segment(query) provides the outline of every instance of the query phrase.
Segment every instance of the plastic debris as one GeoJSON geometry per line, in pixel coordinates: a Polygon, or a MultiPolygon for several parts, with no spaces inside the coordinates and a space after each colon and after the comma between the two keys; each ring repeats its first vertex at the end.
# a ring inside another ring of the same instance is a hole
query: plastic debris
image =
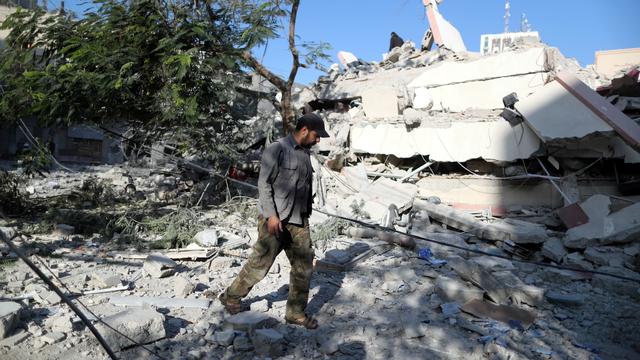
{"type": "Polygon", "coordinates": [[[422,248],[418,250],[418,255],[420,259],[427,261],[430,265],[435,266],[440,266],[446,264],[447,262],[446,260],[440,259],[435,258],[430,248],[422,248]]]}

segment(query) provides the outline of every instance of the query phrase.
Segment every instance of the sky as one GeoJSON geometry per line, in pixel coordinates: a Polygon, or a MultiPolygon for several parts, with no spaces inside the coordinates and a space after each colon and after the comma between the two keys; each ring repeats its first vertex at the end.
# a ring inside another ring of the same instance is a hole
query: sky
{"type": "MultiPolygon", "coordinates": [[[[334,62],[338,62],[336,54],[341,50],[349,51],[365,61],[380,61],[383,53],[388,50],[390,34],[393,30],[406,41],[411,40],[419,46],[424,33],[429,27],[424,6],[421,0],[302,0],[299,8],[296,31],[300,41],[327,42],[332,48],[328,53],[334,62]]],[[[582,66],[594,63],[594,51],[640,47],[640,23],[637,19],[639,0],[511,0],[510,32],[519,31],[521,15],[525,12],[533,31],[538,31],[543,42],[551,46],[558,47],[566,57],[576,58],[582,66]]],[[[439,6],[440,13],[459,30],[469,51],[479,51],[481,34],[503,33],[505,0],[444,0],[439,6]]],[[[270,41],[266,49],[256,49],[255,53],[258,58],[263,58],[266,66],[279,75],[287,77],[292,61],[285,38],[270,41]]],[[[316,80],[322,73],[316,70],[301,69],[296,79],[298,83],[308,84],[316,80]]],[[[83,0],[66,0],[65,5],[75,10],[81,9],[83,0]]]]}

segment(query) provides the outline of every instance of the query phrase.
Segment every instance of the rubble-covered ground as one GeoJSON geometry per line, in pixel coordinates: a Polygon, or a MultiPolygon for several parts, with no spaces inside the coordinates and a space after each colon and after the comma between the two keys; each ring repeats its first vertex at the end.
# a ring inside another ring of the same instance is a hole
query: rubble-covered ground
{"type": "MultiPolygon", "coordinates": [[[[58,215],[45,211],[2,220],[2,227],[19,232],[14,241],[34,263],[67,292],[97,316],[164,358],[327,358],[350,359],[370,358],[515,359],[636,359],[640,354],[640,309],[638,283],[597,275],[548,268],[476,254],[418,240],[415,251],[376,239],[358,239],[346,236],[348,226],[317,213],[312,218],[318,265],[313,277],[308,311],[319,319],[320,327],[314,331],[283,323],[287,295],[289,263],[282,253],[265,279],[256,286],[245,301],[250,310],[231,317],[215,298],[233,280],[250,251],[249,246],[257,238],[255,204],[251,197],[236,197],[217,205],[181,207],[180,200],[193,194],[200,198],[202,187],[174,168],[156,172],[141,168],[88,167],[77,173],[55,172],[45,179],[33,180],[23,186],[39,204],[66,199],[69,210],[57,208],[58,215]],[[498,321],[489,316],[472,316],[466,307],[474,299],[493,302],[526,311],[525,320],[498,321]],[[202,247],[191,250],[199,259],[172,260],[165,257],[179,253],[153,247],[203,229],[216,230],[195,235],[202,247]],[[145,218],[133,214],[132,209],[174,221],[172,228],[144,227],[145,218]],[[137,232],[129,230],[108,234],[105,230],[124,217],[138,223],[137,232]],[[102,193],[86,194],[87,179],[99,173],[100,177],[88,184],[102,184],[102,193]],[[478,284],[474,279],[461,264],[469,264],[484,277],[478,284]],[[107,201],[103,193],[112,193],[112,205],[95,203],[95,198],[107,201]],[[425,257],[417,249],[431,248],[434,257],[425,257]],[[111,289],[105,293],[77,295],[99,289],[111,289]],[[127,184],[134,184],[136,189],[126,192],[127,184]],[[185,229],[178,225],[187,220],[185,229]]],[[[1,272],[2,291],[0,355],[4,359],[108,358],[93,336],[74,313],[22,262],[3,246],[1,272]]],[[[640,249],[637,244],[603,247],[607,251],[588,255],[572,251],[573,260],[587,267],[640,279],[628,266],[640,249]]],[[[430,233],[442,241],[490,253],[507,255],[498,244],[443,226],[433,219],[430,233]]],[[[152,354],[114,333],[89,315],[120,358],[156,358],[152,354]]],[[[540,248],[532,255],[534,260],[544,261],[540,248]]],[[[545,215],[536,217],[544,224],[545,215]]]]}

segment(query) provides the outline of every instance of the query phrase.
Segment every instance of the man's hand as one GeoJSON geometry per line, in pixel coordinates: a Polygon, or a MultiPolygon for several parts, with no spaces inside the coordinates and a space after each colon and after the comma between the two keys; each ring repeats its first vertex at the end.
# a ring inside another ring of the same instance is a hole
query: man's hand
{"type": "Polygon", "coordinates": [[[278,217],[279,216],[272,216],[268,218],[267,229],[268,227],[268,232],[272,235],[277,235],[283,231],[282,223],[278,217]]]}

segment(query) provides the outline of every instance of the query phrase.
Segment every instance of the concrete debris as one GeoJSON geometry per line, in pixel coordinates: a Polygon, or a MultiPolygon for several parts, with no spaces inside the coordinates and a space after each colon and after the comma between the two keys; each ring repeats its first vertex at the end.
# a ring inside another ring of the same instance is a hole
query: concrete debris
{"type": "Polygon", "coordinates": [[[580,205],[589,216],[589,223],[569,229],[566,233],[563,242],[566,247],[574,249],[584,249],[590,246],[628,243],[637,238],[640,233],[640,220],[637,215],[640,211],[640,203],[631,204],[615,212],[611,212],[610,207],[611,202],[608,196],[602,195],[594,195],[582,203],[580,205]]]}
{"type": "Polygon", "coordinates": [[[48,344],[54,344],[64,340],[66,338],[66,334],[59,332],[54,332],[50,333],[47,333],[41,336],[41,340],[48,344]]]}
{"type": "Polygon", "coordinates": [[[464,280],[470,282],[486,291],[488,296],[494,301],[499,304],[506,304],[509,297],[508,289],[500,282],[496,279],[488,272],[482,269],[479,265],[461,258],[451,258],[447,260],[450,267],[464,280]]]}
{"type": "Polygon", "coordinates": [[[256,352],[257,353],[263,356],[267,356],[275,358],[283,355],[284,351],[284,335],[273,329],[257,329],[251,336],[251,340],[256,352]]]}
{"type": "Polygon", "coordinates": [[[144,344],[164,338],[166,335],[164,324],[165,317],[160,313],[149,308],[143,308],[139,309],[129,309],[119,313],[103,318],[103,322],[109,325],[109,327],[101,323],[96,324],[97,329],[113,349],[117,351],[127,347],[135,345],[134,343],[111,329],[111,327],[130,338],[137,343],[144,344]]]}
{"type": "Polygon", "coordinates": [[[146,257],[143,267],[146,272],[153,277],[157,278],[161,278],[173,275],[177,266],[178,266],[176,262],[169,258],[161,254],[152,254],[146,257]]]}
{"type": "Polygon", "coordinates": [[[21,308],[20,304],[14,302],[10,302],[2,301],[0,304],[0,339],[3,339],[9,336],[18,323],[19,317],[19,313],[21,308]]]}
{"type": "Polygon", "coordinates": [[[181,298],[185,298],[191,294],[195,290],[196,286],[190,279],[184,276],[179,275],[172,278],[174,279],[175,293],[176,297],[181,298]]]}
{"type": "Polygon", "coordinates": [[[471,300],[478,299],[482,299],[484,296],[484,291],[466,286],[465,284],[454,279],[448,278],[440,275],[436,280],[435,289],[435,293],[443,300],[449,302],[465,303],[471,300]]]}
{"type": "Polygon", "coordinates": [[[501,241],[511,241],[517,244],[535,244],[542,243],[548,238],[544,227],[535,224],[513,219],[497,220],[491,223],[486,223],[478,220],[473,216],[469,214],[444,205],[438,205],[423,201],[415,200],[414,206],[427,212],[430,217],[444,224],[460,230],[469,232],[483,239],[501,241]]]}
{"type": "Polygon", "coordinates": [[[545,257],[557,263],[560,263],[567,253],[567,252],[563,244],[562,240],[555,238],[549,238],[543,245],[541,250],[541,254],[545,257]]]}
{"type": "Polygon", "coordinates": [[[236,334],[234,330],[222,330],[224,331],[219,331],[215,332],[214,337],[216,343],[221,346],[228,346],[232,344],[235,338],[236,334]]]}
{"type": "Polygon", "coordinates": [[[224,325],[225,329],[232,329],[237,331],[241,331],[249,333],[253,333],[255,330],[260,329],[269,328],[275,326],[278,322],[277,320],[265,314],[252,311],[246,311],[231,316],[225,319],[224,325]]]}
{"type": "Polygon", "coordinates": [[[75,227],[65,224],[56,224],[55,227],[53,234],[59,236],[63,237],[67,237],[74,234],[75,232],[75,227]]]}
{"type": "Polygon", "coordinates": [[[209,308],[211,301],[202,299],[183,299],[159,297],[142,297],[128,296],[124,297],[114,296],[109,299],[109,303],[121,306],[129,306],[138,307],[146,305],[169,308],[190,308],[205,309],[209,308]]]}
{"type": "Polygon", "coordinates": [[[199,245],[203,247],[213,247],[218,245],[218,234],[217,230],[213,229],[207,229],[199,232],[194,236],[193,240],[199,245]]]}
{"type": "Polygon", "coordinates": [[[461,308],[461,310],[468,313],[481,318],[489,318],[506,323],[509,323],[513,321],[520,323],[522,327],[527,328],[532,324],[536,317],[533,313],[528,311],[511,306],[503,305],[497,305],[484,301],[475,299],[477,300],[472,300],[464,304],[461,308]]]}

